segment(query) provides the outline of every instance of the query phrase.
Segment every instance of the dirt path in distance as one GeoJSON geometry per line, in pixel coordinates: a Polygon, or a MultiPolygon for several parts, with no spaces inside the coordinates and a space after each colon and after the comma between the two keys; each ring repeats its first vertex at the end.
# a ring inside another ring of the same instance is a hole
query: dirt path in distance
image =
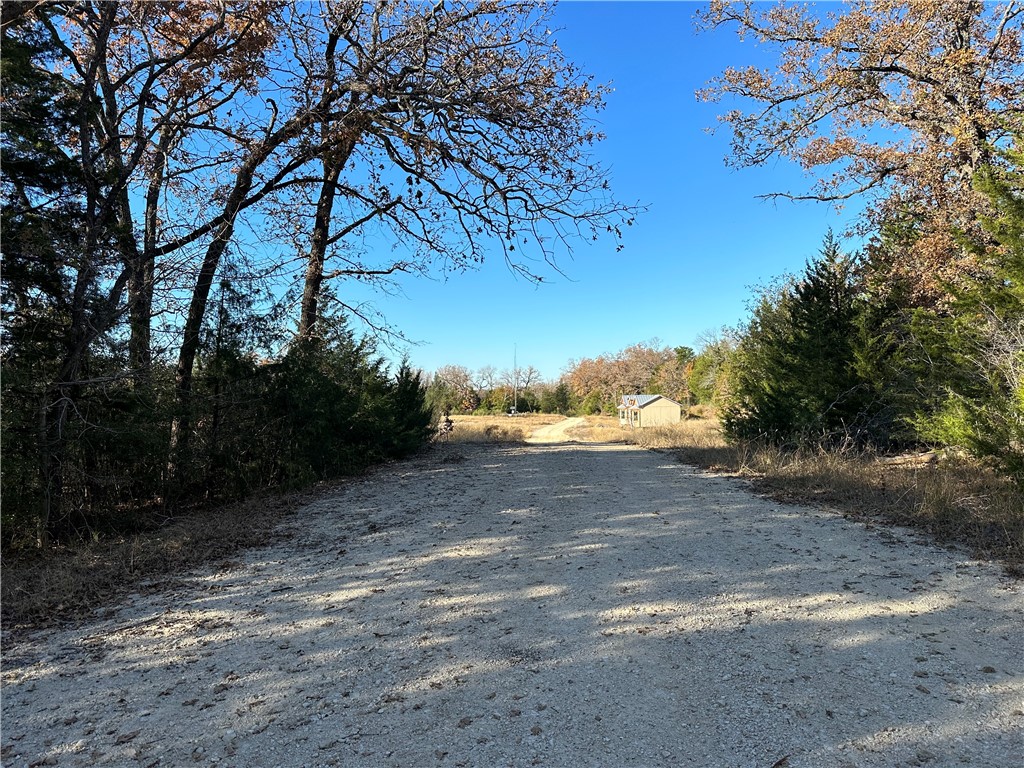
{"type": "Polygon", "coordinates": [[[536,428],[524,442],[531,444],[553,444],[575,442],[580,442],[568,435],[569,431],[576,427],[584,425],[586,421],[584,417],[570,417],[556,423],[536,428]]]}
{"type": "Polygon", "coordinates": [[[179,588],[130,598],[114,615],[71,629],[42,631],[3,660],[3,766],[348,766],[352,768],[586,766],[769,768],[1020,767],[1024,718],[1024,594],[995,567],[917,540],[914,534],[852,523],[837,516],[754,497],[735,481],[704,474],[630,445],[536,444],[523,446],[449,445],[334,491],[290,519],[294,537],[184,577],[179,588]]]}

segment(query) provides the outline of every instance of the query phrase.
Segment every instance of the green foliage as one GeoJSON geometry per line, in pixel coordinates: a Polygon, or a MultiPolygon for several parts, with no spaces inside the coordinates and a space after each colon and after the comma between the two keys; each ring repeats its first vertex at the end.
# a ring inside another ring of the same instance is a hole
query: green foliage
{"type": "Polygon", "coordinates": [[[918,411],[916,423],[924,438],[961,448],[1008,473],[1020,482],[1024,481],[1024,171],[1024,150],[1008,151],[1009,169],[1000,171],[990,168],[978,176],[977,187],[991,199],[995,214],[981,223],[996,245],[978,251],[987,270],[971,283],[956,290],[950,314],[920,313],[915,328],[923,350],[946,364],[936,373],[939,404],[929,403],[918,411]]]}
{"type": "Polygon", "coordinates": [[[858,375],[856,363],[859,320],[863,309],[854,275],[854,259],[843,255],[830,232],[817,259],[808,263],[801,278],[763,293],[735,358],[730,381],[731,398],[722,418],[728,435],[739,438],[761,437],[773,442],[864,442],[872,439],[877,407],[869,384],[858,375]]]}
{"type": "MultiPolygon", "coordinates": [[[[46,71],[53,63],[54,51],[38,20],[24,16],[4,26],[0,67],[4,89],[4,111],[0,149],[0,183],[4,203],[0,210],[3,255],[2,290],[4,362],[17,359],[20,366],[42,363],[51,368],[61,356],[71,310],[70,293],[77,288],[87,294],[96,289],[91,280],[74,287],[75,272],[81,259],[81,232],[84,215],[81,199],[84,183],[79,168],[58,149],[58,139],[76,130],[76,115],[68,89],[58,77],[46,71]]],[[[43,375],[37,375],[38,381],[50,381],[43,375]]]]}
{"type": "Polygon", "coordinates": [[[568,416],[576,413],[576,404],[570,388],[566,382],[561,381],[554,387],[547,388],[540,397],[539,410],[544,413],[555,413],[568,416]]]}
{"type": "MultiPolygon", "coordinates": [[[[478,392],[470,386],[449,381],[435,374],[426,391],[427,403],[437,418],[446,413],[471,413],[479,411],[486,413],[492,412],[494,396],[492,392],[489,400],[486,394],[482,399],[478,392]]],[[[511,389],[509,396],[511,403],[511,389]]]]}
{"type": "Polygon", "coordinates": [[[917,443],[917,435],[911,424],[911,416],[922,395],[921,383],[930,373],[916,364],[915,344],[913,340],[911,303],[907,296],[890,285],[883,291],[875,290],[870,284],[871,264],[861,262],[861,297],[853,342],[854,368],[857,376],[866,386],[865,395],[871,397],[872,422],[871,426],[872,442],[878,447],[893,447],[917,443]]]}
{"type": "MultiPolygon", "coordinates": [[[[133,530],[147,521],[142,509],[170,490],[176,503],[242,497],[258,489],[276,486],[295,487],[361,471],[373,463],[406,456],[422,447],[432,435],[432,418],[420,377],[404,362],[392,376],[367,341],[358,341],[340,320],[324,320],[330,330],[324,341],[294,346],[285,355],[268,358],[256,353],[277,338],[273,323],[259,315],[248,295],[236,291],[229,280],[222,281],[214,303],[221,310],[212,316],[198,363],[193,410],[194,433],[183,474],[189,483],[176,489],[166,487],[167,439],[173,404],[173,371],[156,366],[147,388],[136,388],[121,374],[127,364],[123,355],[91,356],[88,374],[102,383],[82,388],[75,400],[77,417],[69,422],[61,465],[64,491],[58,516],[66,537],[133,530]]],[[[32,537],[42,491],[33,457],[38,450],[37,410],[21,368],[5,363],[3,413],[4,544],[27,544],[32,537]]]]}
{"type": "Polygon", "coordinates": [[[300,487],[309,483],[357,472],[374,463],[411,454],[429,440],[433,418],[419,374],[403,362],[392,377],[367,341],[357,341],[344,324],[336,321],[324,339],[294,345],[280,360],[262,363],[229,347],[222,348],[203,372],[204,416],[197,420],[198,475],[227,495],[240,495],[260,486],[300,487]]]}
{"type": "Polygon", "coordinates": [[[422,448],[433,434],[435,422],[432,412],[425,400],[425,392],[420,373],[412,369],[407,361],[403,361],[392,383],[384,403],[386,407],[383,412],[385,420],[383,436],[388,440],[384,447],[387,456],[398,458],[406,456],[422,448]]]}
{"type": "Polygon", "coordinates": [[[512,406],[513,400],[513,391],[511,387],[499,386],[488,391],[484,391],[479,398],[477,406],[473,411],[474,414],[481,415],[490,415],[504,413],[508,411],[512,406]]]}
{"type": "Polygon", "coordinates": [[[603,413],[609,404],[602,398],[600,391],[593,391],[585,397],[578,407],[578,412],[583,415],[597,415],[603,413]]]}
{"type": "Polygon", "coordinates": [[[426,401],[433,413],[439,416],[445,413],[451,413],[460,411],[461,398],[452,386],[445,382],[436,378],[426,387],[426,401]]]}
{"type": "Polygon", "coordinates": [[[673,349],[675,353],[677,362],[684,365],[690,362],[695,358],[696,354],[692,348],[687,346],[678,346],[673,349]]]}
{"type": "Polygon", "coordinates": [[[529,413],[541,410],[541,398],[531,390],[520,390],[516,392],[510,387],[503,385],[482,393],[484,394],[477,399],[478,405],[472,412],[477,415],[490,415],[506,413],[516,406],[518,413],[529,413]]]}
{"type": "Polygon", "coordinates": [[[707,339],[700,352],[687,362],[689,369],[687,384],[692,397],[698,403],[717,406],[721,404],[727,389],[728,371],[736,350],[734,341],[729,335],[721,334],[707,339]]]}
{"type": "Polygon", "coordinates": [[[540,401],[538,396],[531,390],[520,390],[514,400],[516,403],[516,408],[519,413],[531,413],[540,411],[540,401]]]}
{"type": "MultiPolygon", "coordinates": [[[[11,541],[34,527],[47,497],[61,495],[61,485],[52,474],[44,478],[42,457],[47,454],[51,468],[63,464],[64,441],[89,429],[80,421],[85,405],[72,400],[83,393],[66,388],[59,395],[50,385],[61,378],[61,361],[74,338],[71,333],[72,291],[77,290],[85,307],[95,291],[95,281],[76,269],[81,259],[82,179],[74,164],[57,149],[58,138],[70,134],[76,123],[69,90],[50,70],[55,52],[38,18],[13,5],[4,8],[0,64],[4,107],[0,148],[0,185],[4,205],[0,206],[0,239],[3,267],[0,271],[0,307],[4,320],[0,328],[2,429],[3,528],[5,541],[11,541]],[[51,429],[44,418],[57,408],[72,416],[57,433],[51,429]]],[[[56,11],[40,5],[41,16],[56,11]]]]}
{"type": "Polygon", "coordinates": [[[775,441],[792,437],[794,429],[799,429],[795,422],[797,406],[796,384],[787,355],[792,345],[792,306],[794,302],[791,286],[764,289],[734,358],[729,384],[732,394],[723,413],[723,426],[730,437],[747,438],[763,436],[775,441]]]}

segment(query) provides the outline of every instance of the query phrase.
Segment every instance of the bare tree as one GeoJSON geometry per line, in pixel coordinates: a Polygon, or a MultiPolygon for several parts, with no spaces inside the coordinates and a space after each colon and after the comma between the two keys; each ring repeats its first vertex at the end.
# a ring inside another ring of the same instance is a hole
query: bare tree
{"type": "Polygon", "coordinates": [[[495,366],[491,365],[485,365],[478,370],[476,374],[476,382],[479,389],[489,391],[494,389],[499,385],[500,381],[498,372],[495,366]]]}
{"type": "Polygon", "coordinates": [[[313,210],[299,335],[312,335],[316,324],[318,296],[325,282],[339,278],[372,279],[431,268],[462,269],[478,264],[497,246],[513,269],[533,280],[542,280],[531,258],[554,264],[558,250],[580,236],[621,235],[620,225],[631,222],[634,209],[617,204],[609,195],[606,173],[587,155],[591,145],[602,137],[591,122],[606,93],[560,54],[548,25],[551,8],[527,2],[491,2],[424,5],[412,2],[370,4],[351,2],[297,8],[291,26],[297,63],[312,75],[321,120],[316,126],[322,177],[317,195],[305,200],[305,207],[313,210]],[[398,256],[375,262],[353,245],[353,237],[372,229],[399,245],[398,256]]]}
{"type": "Polygon", "coordinates": [[[440,386],[445,393],[448,405],[461,411],[472,411],[478,407],[480,399],[472,374],[467,367],[459,365],[445,365],[436,370],[433,376],[433,386],[440,386]]]}
{"type": "Polygon", "coordinates": [[[247,4],[240,4],[241,14],[230,12],[223,3],[189,7],[123,2],[40,2],[4,5],[4,27],[30,19],[53,53],[53,75],[62,80],[65,103],[76,114],[74,129],[57,138],[57,149],[78,166],[80,186],[63,191],[81,210],[76,258],[56,267],[72,274],[63,349],[54,382],[47,384],[40,411],[43,485],[48,489],[40,524],[41,540],[50,525],[52,509],[59,508],[63,485],[59,469],[70,422],[88,378],[83,368],[90,349],[113,332],[127,312],[130,367],[126,374],[136,379],[145,376],[151,361],[150,329],[159,220],[158,205],[169,176],[167,157],[191,129],[189,123],[217,103],[232,99],[231,87],[208,87],[214,59],[229,62],[258,20],[244,21],[247,4]],[[135,190],[143,202],[142,225],[137,225],[131,202],[135,190]]]}
{"type": "Polygon", "coordinates": [[[674,358],[674,353],[668,348],[658,348],[659,340],[653,339],[646,343],[639,343],[626,348],[615,356],[613,367],[614,384],[619,394],[636,393],[645,391],[651,383],[658,368],[674,358]]]}
{"type": "MultiPolygon", "coordinates": [[[[170,223],[165,221],[168,195],[184,191],[198,170],[207,179],[214,167],[228,165],[233,159],[210,143],[214,137],[237,137],[237,131],[223,119],[223,111],[264,72],[266,54],[273,42],[274,3],[260,1],[236,3],[154,4],[112,0],[108,2],[52,3],[39,16],[64,54],[63,76],[82,99],[80,128],[66,152],[78,156],[89,187],[89,209],[98,232],[111,233],[126,273],[130,363],[135,375],[145,377],[152,359],[151,328],[157,259],[178,249],[164,242],[170,223]],[[141,215],[134,213],[130,200],[134,192],[142,202],[141,215]]],[[[202,224],[192,209],[186,228],[202,224]]]]}
{"type": "Polygon", "coordinates": [[[540,372],[534,366],[530,365],[525,368],[519,368],[519,372],[518,379],[520,388],[525,391],[529,391],[534,384],[540,381],[540,372]]]}
{"type": "Polygon", "coordinates": [[[550,11],[525,2],[423,6],[417,3],[373,4],[348,2],[294,7],[287,19],[289,51],[298,75],[276,83],[282,102],[274,102],[270,125],[260,137],[251,137],[236,160],[236,177],[226,192],[193,292],[177,369],[180,414],[172,432],[172,450],[184,440],[193,365],[210,284],[240,212],[254,203],[265,203],[271,213],[292,211],[303,195],[314,205],[299,326],[300,338],[314,335],[323,283],[341,277],[377,279],[401,272],[424,272],[433,267],[458,270],[480,263],[497,242],[511,267],[538,281],[518,254],[525,251],[554,265],[559,243],[567,248],[577,236],[621,235],[620,225],[631,222],[634,210],[611,199],[605,172],[587,156],[589,147],[602,136],[588,124],[592,112],[601,107],[604,88],[596,87],[559,53],[544,23],[550,11]],[[374,264],[348,239],[371,225],[397,246],[400,257],[374,264]]]}

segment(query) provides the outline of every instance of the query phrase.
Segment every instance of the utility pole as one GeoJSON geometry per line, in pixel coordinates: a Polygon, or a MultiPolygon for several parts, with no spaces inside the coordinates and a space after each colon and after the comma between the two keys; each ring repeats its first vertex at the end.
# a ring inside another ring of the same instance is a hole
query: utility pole
{"type": "Polygon", "coordinates": [[[513,369],[514,391],[514,395],[513,414],[518,415],[517,399],[518,391],[518,379],[519,373],[517,363],[517,344],[514,344],[514,360],[513,369]]]}

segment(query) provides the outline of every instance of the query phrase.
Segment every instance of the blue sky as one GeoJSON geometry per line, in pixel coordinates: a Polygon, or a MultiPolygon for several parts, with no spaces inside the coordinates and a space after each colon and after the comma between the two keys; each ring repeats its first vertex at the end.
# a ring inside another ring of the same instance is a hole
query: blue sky
{"type": "Polygon", "coordinates": [[[803,191],[811,184],[797,168],[782,161],[761,169],[734,170],[725,166],[729,135],[724,129],[711,136],[706,130],[729,105],[699,103],[693,93],[727,65],[771,65],[770,55],[750,41],[740,42],[732,31],[695,34],[692,21],[699,4],[678,2],[564,2],[557,8],[558,43],[567,56],[615,88],[598,120],[608,139],[597,147],[596,157],[611,170],[613,190],[620,201],[645,203],[650,207],[625,234],[625,248],[616,254],[614,241],[579,245],[572,259],[558,262],[565,274],[549,273],[550,282],[538,286],[513,275],[499,254],[477,271],[429,279],[400,279],[396,295],[363,294],[338,286],[345,300],[368,300],[394,326],[417,344],[387,353],[394,358],[406,350],[413,365],[429,372],[445,364],[511,368],[515,348],[520,365],[535,365],[546,379],[556,380],[569,360],[594,356],[655,338],[667,346],[696,345],[702,332],[736,324],[744,317],[752,287],[782,273],[797,271],[817,251],[829,226],[840,233],[853,215],[852,208],[839,213],[822,203],[765,202],[756,196],[779,190],[803,191]],[[630,276],[644,272],[659,275],[642,294],[634,290],[630,276]]]}

